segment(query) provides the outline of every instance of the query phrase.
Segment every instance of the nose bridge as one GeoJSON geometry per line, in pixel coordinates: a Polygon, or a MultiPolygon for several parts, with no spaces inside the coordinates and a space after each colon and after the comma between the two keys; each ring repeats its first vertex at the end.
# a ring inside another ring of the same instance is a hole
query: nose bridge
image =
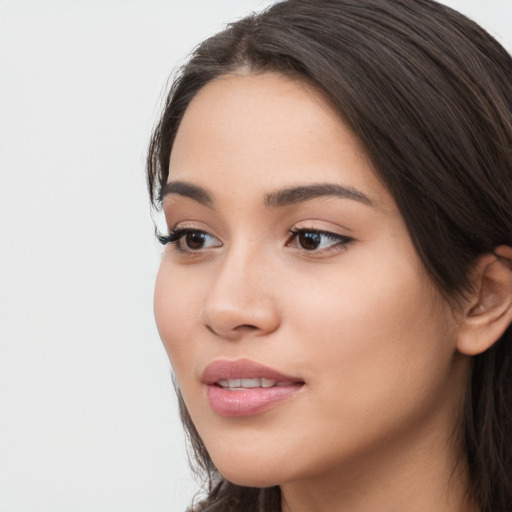
{"type": "Polygon", "coordinates": [[[237,338],[246,333],[259,336],[269,333],[276,329],[279,322],[276,302],[271,283],[271,268],[265,256],[265,252],[249,239],[246,239],[227,250],[215,273],[202,310],[202,320],[209,330],[220,336],[228,338],[237,338]]]}

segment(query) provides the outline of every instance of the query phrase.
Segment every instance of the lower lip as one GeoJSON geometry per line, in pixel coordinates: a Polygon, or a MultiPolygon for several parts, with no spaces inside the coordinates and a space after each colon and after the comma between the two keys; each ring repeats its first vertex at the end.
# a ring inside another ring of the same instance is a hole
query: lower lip
{"type": "Polygon", "coordinates": [[[208,385],[207,395],[211,406],[215,413],[224,417],[241,417],[255,415],[268,409],[274,405],[295,395],[302,388],[302,384],[298,383],[284,386],[276,386],[269,388],[255,388],[243,390],[228,390],[216,385],[208,385]]]}

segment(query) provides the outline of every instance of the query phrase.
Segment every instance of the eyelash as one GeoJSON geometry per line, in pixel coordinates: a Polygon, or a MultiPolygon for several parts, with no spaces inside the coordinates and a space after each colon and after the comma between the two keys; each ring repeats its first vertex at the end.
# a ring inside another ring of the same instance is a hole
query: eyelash
{"type": "Polygon", "coordinates": [[[326,247],[319,249],[318,248],[308,249],[302,246],[299,249],[311,254],[328,252],[329,251],[339,249],[344,247],[354,240],[353,238],[333,232],[321,230],[313,228],[295,228],[289,231],[292,236],[288,241],[287,245],[298,239],[302,235],[308,235],[312,234],[317,236],[326,238],[333,242],[333,243],[326,247]]]}
{"type": "MultiPolygon", "coordinates": [[[[302,243],[298,249],[311,254],[326,252],[344,247],[354,240],[353,238],[340,234],[313,228],[294,228],[289,231],[291,237],[287,240],[286,245],[290,245],[300,237],[313,234],[317,237],[327,239],[334,242],[326,247],[318,249],[317,247],[311,248],[305,248],[302,243]]],[[[212,235],[205,231],[191,228],[178,228],[170,230],[168,235],[157,234],[157,238],[162,245],[174,244],[179,251],[185,253],[197,253],[204,249],[209,249],[203,247],[194,249],[190,247],[185,247],[179,243],[182,239],[188,235],[194,234],[215,239],[212,235]]],[[[223,244],[219,244],[211,247],[219,247],[223,244]]]]}
{"type": "Polygon", "coordinates": [[[158,240],[161,244],[165,246],[165,245],[174,243],[180,239],[183,235],[184,230],[181,230],[173,229],[168,231],[170,232],[166,235],[160,234],[162,233],[157,233],[156,236],[158,240]]]}
{"type": "MultiPolygon", "coordinates": [[[[171,229],[168,235],[164,235],[158,234],[157,237],[160,242],[164,246],[168,244],[174,244],[179,251],[185,253],[195,253],[200,252],[203,247],[195,249],[189,247],[185,247],[179,242],[188,235],[200,235],[214,239],[215,237],[207,232],[199,229],[189,228],[178,228],[176,229],[171,229]]],[[[223,244],[218,243],[220,244],[213,247],[219,247],[223,244]]]]}

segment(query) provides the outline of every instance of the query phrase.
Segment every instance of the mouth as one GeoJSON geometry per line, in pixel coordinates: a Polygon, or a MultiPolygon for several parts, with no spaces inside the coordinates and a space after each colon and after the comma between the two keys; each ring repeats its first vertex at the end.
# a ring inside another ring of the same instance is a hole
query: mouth
{"type": "Polygon", "coordinates": [[[283,374],[273,369],[245,359],[233,360],[217,360],[208,365],[202,375],[202,381],[207,387],[207,394],[210,405],[214,412],[223,417],[235,417],[256,415],[265,411],[281,402],[294,396],[302,389],[305,384],[304,380],[283,374]]]}
{"type": "Polygon", "coordinates": [[[293,382],[277,381],[272,379],[262,378],[242,378],[238,379],[227,379],[229,380],[221,379],[214,384],[226,390],[236,391],[259,388],[266,388],[290,386],[296,383],[293,382]]]}

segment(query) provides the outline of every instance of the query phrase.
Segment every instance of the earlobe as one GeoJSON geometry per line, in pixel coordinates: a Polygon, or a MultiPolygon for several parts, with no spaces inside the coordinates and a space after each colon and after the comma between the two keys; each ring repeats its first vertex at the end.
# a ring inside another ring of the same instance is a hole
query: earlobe
{"type": "Polygon", "coordinates": [[[480,258],[475,268],[473,276],[474,282],[474,289],[473,300],[470,301],[465,309],[464,317],[459,330],[457,345],[459,352],[468,355],[477,355],[488,349],[500,338],[512,321],[512,248],[507,246],[500,246],[495,249],[494,253],[485,255],[480,258]]]}

